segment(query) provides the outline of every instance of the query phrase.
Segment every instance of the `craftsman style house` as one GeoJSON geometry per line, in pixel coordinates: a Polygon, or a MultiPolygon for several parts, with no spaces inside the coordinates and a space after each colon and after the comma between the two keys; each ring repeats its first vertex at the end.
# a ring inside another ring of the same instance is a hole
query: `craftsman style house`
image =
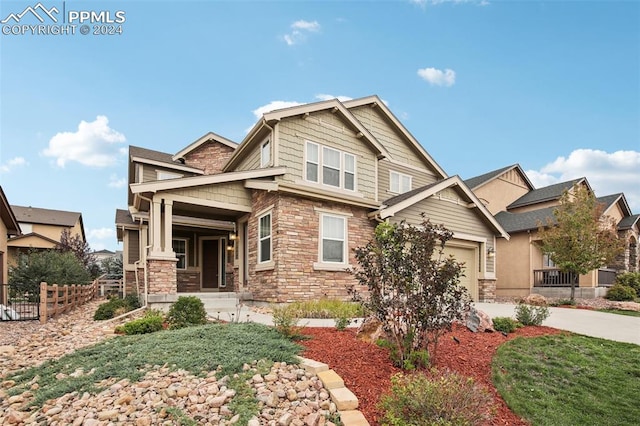
{"type": "Polygon", "coordinates": [[[60,241],[63,230],[68,230],[71,236],[79,235],[85,242],[85,235],[82,217],[82,213],[32,207],[30,206],[26,207],[13,205],[11,207],[20,226],[22,234],[11,238],[7,241],[9,256],[9,265],[16,264],[19,254],[26,253],[31,250],[44,250],[54,248],[60,241]]]}
{"type": "MultiPolygon", "coordinates": [[[[573,191],[577,186],[582,186],[592,191],[586,177],[535,189],[520,166],[516,164],[469,179],[465,181],[503,228],[511,237],[508,241],[503,239],[497,241],[496,271],[497,285],[496,293],[498,297],[525,296],[532,292],[553,297],[568,297],[572,277],[559,271],[548,256],[543,253],[536,243],[538,229],[548,218],[552,219],[554,210],[558,205],[564,191],[573,191]]],[[[626,242],[626,252],[612,265],[579,277],[579,286],[576,290],[576,297],[596,297],[604,295],[607,287],[613,283],[616,273],[628,271],[634,272],[640,270],[638,240],[640,233],[640,215],[632,214],[624,195],[620,193],[597,198],[597,201],[603,205],[603,216],[612,219],[617,225],[618,236],[626,242]]]]}
{"type": "Polygon", "coordinates": [[[371,240],[376,224],[381,221],[421,223],[421,212],[434,223],[443,224],[454,232],[454,239],[447,244],[446,251],[465,263],[464,283],[475,300],[493,300],[495,293],[495,264],[496,240],[509,238],[505,230],[458,176],[448,176],[377,96],[342,102],[337,99],[266,112],[239,145],[212,132],[173,154],[131,146],[129,150],[128,209],[116,211],[117,237],[123,244],[123,259],[127,292],[137,288],[150,304],[170,303],[184,292],[232,291],[257,301],[284,302],[297,300],[347,297],[346,287],[357,283],[347,269],[356,265],[353,250],[371,240]]]}

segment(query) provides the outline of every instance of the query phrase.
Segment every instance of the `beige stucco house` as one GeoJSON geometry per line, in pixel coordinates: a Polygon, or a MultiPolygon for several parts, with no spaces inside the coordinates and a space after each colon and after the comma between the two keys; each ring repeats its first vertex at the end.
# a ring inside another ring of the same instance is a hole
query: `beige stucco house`
{"type": "Polygon", "coordinates": [[[53,249],[60,241],[63,230],[68,230],[71,236],[79,235],[86,242],[84,228],[82,218],[82,214],[78,212],[74,212],[33,207],[29,206],[19,206],[13,205],[11,207],[20,226],[22,235],[12,237],[7,242],[9,257],[9,264],[16,264],[19,254],[34,250],[53,249]]]}
{"type": "MultiPolygon", "coordinates": [[[[553,218],[553,211],[558,205],[564,191],[572,191],[580,185],[592,191],[586,177],[535,189],[518,164],[506,167],[466,180],[467,184],[511,237],[508,241],[504,239],[497,240],[496,257],[497,297],[525,296],[533,292],[553,297],[568,297],[571,277],[559,271],[536,244],[539,225],[553,218]]],[[[576,297],[593,297],[605,295],[607,286],[613,283],[616,273],[627,271],[640,271],[639,263],[638,238],[640,234],[640,215],[632,214],[624,195],[620,193],[597,198],[597,201],[603,205],[603,217],[608,217],[616,223],[618,234],[626,243],[625,253],[612,265],[579,277],[579,286],[576,290],[576,297]]]]}
{"type": "Polygon", "coordinates": [[[21,233],[19,224],[2,188],[0,186],[0,304],[6,305],[7,297],[6,287],[3,285],[8,283],[8,247],[7,243],[9,239],[14,236],[19,236],[21,233]]]}
{"type": "Polygon", "coordinates": [[[365,244],[372,238],[375,225],[381,221],[419,223],[422,211],[435,223],[441,223],[454,232],[454,239],[447,244],[446,250],[465,262],[465,284],[475,300],[493,300],[496,286],[495,256],[497,241],[509,236],[486,207],[458,176],[448,176],[377,96],[342,102],[336,99],[272,111],[263,115],[239,144],[213,133],[208,133],[174,154],[131,146],[129,152],[128,209],[116,211],[117,237],[123,244],[125,281],[128,291],[137,288],[151,304],[172,302],[183,292],[235,292],[257,301],[278,302],[324,298],[347,298],[347,286],[357,284],[347,268],[355,266],[354,249],[365,244]]]}

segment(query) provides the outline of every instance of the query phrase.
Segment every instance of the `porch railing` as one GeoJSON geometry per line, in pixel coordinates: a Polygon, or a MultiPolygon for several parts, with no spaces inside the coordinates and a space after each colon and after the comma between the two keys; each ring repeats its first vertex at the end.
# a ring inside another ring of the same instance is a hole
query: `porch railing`
{"type": "Polygon", "coordinates": [[[547,268],[549,269],[534,270],[534,287],[570,287],[573,283],[577,283],[577,277],[574,273],[563,272],[558,269],[552,268],[547,268]]]}

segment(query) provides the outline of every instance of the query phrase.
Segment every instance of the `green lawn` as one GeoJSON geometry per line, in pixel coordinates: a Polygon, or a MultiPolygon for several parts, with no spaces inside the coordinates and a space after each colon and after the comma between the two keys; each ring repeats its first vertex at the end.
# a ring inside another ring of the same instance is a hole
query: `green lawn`
{"type": "MultiPolygon", "coordinates": [[[[63,357],[9,376],[4,380],[15,380],[17,385],[9,389],[10,394],[17,394],[29,389],[33,378],[38,377],[39,388],[33,391],[35,395],[34,405],[39,406],[48,399],[57,398],[69,392],[97,392],[96,383],[109,378],[139,380],[152,368],[167,364],[173,368],[187,370],[197,375],[206,373],[222,366],[221,376],[242,373],[243,364],[263,359],[268,361],[261,366],[268,369],[274,361],[293,363],[300,347],[284,337],[271,327],[250,323],[235,324],[213,324],[142,335],[122,336],[107,340],[94,346],[81,349],[63,357]],[[59,373],[69,375],[79,368],[88,371],[95,368],[93,374],[76,377],[56,378],[59,373]]],[[[246,421],[251,415],[253,401],[244,401],[249,407],[233,407],[238,411],[247,413],[246,421]]],[[[243,380],[239,380],[233,385],[242,386],[243,380]]],[[[246,390],[235,388],[242,395],[246,390]]]]}
{"type": "Polygon", "coordinates": [[[561,426],[566,425],[637,425],[640,417],[640,346],[577,335],[564,334],[534,338],[517,338],[499,347],[492,365],[493,382],[508,405],[513,411],[535,425],[561,426]]]}
{"type": "Polygon", "coordinates": [[[609,313],[628,316],[639,317],[640,317],[640,311],[630,311],[626,310],[610,309],[600,309],[597,311],[602,312],[609,313]]]}

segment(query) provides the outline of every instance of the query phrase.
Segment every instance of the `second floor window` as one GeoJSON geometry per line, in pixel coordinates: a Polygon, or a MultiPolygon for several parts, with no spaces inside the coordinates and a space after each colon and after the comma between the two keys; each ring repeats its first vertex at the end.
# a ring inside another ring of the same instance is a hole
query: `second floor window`
{"type": "Polygon", "coordinates": [[[157,173],[157,179],[160,180],[164,180],[182,178],[183,176],[182,174],[166,171],[158,170],[157,173]]]}
{"type": "Polygon", "coordinates": [[[407,192],[411,190],[412,182],[412,177],[398,172],[390,171],[390,192],[399,194],[407,192]]]}
{"type": "Polygon", "coordinates": [[[261,148],[261,167],[266,167],[270,164],[271,160],[270,140],[268,139],[262,143],[261,148]]]}
{"type": "Polygon", "coordinates": [[[337,188],[355,191],[356,187],[356,180],[355,176],[356,164],[356,160],[354,155],[311,142],[306,142],[305,165],[305,179],[310,182],[319,183],[337,188]]]}

